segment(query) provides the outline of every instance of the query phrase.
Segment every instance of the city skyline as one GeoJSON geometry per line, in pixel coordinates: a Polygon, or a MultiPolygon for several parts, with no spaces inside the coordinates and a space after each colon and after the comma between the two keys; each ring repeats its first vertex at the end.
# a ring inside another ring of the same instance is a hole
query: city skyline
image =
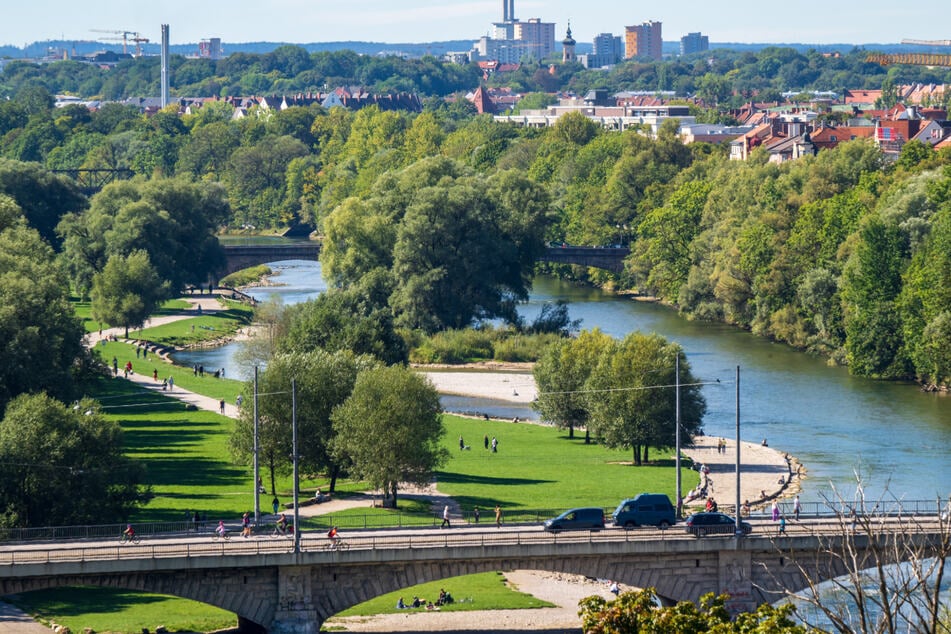
{"type": "MultiPolygon", "coordinates": [[[[0,27],[0,44],[17,46],[50,40],[94,40],[109,36],[91,30],[132,31],[157,43],[161,23],[169,24],[173,45],[219,36],[225,42],[267,41],[301,43],[349,41],[400,43],[477,39],[490,31],[492,23],[503,20],[503,0],[372,0],[333,4],[310,0],[273,0],[264,8],[250,0],[233,0],[225,5],[168,0],[161,3],[78,3],[71,0],[42,0],[36,3],[18,2],[5,7],[0,27]]],[[[789,4],[766,5],[740,12],[728,12],[715,3],[685,0],[673,8],[639,8],[621,0],[596,0],[582,4],[564,1],[516,0],[514,9],[517,20],[536,18],[555,23],[559,42],[569,23],[577,42],[589,42],[599,33],[623,34],[624,27],[651,20],[662,21],[664,41],[677,41],[689,32],[701,32],[713,42],[800,43],[829,44],[896,43],[905,38],[937,40],[951,38],[951,28],[939,17],[946,13],[945,0],[924,0],[913,7],[876,0],[860,7],[807,0],[795,6],[795,11],[782,12],[789,4]],[[894,26],[909,24],[897,33],[894,26]],[[926,19],[932,11],[936,19],[926,19]]]]}

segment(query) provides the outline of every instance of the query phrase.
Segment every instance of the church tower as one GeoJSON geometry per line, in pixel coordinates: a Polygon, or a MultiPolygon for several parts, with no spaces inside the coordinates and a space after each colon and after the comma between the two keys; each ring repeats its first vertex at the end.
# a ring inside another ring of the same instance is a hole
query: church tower
{"type": "Polygon", "coordinates": [[[569,20],[566,36],[562,42],[563,46],[563,63],[573,63],[577,61],[575,50],[576,41],[572,37],[570,26],[570,22],[569,20]]]}

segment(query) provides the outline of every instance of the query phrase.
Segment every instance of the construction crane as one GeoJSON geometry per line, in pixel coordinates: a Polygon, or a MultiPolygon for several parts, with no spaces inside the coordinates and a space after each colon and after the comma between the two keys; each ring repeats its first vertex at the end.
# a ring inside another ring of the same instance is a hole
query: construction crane
{"type": "Polygon", "coordinates": [[[934,46],[951,47],[951,40],[930,40],[908,39],[903,39],[900,44],[907,45],[934,46]]]}
{"type": "Polygon", "coordinates": [[[121,30],[90,29],[92,32],[113,34],[117,37],[100,37],[99,40],[114,41],[121,41],[123,44],[123,54],[127,54],[128,44],[130,40],[135,44],[136,50],[135,56],[142,56],[142,51],[141,44],[150,42],[148,38],[143,37],[137,32],[121,30]]]}
{"type": "Polygon", "coordinates": [[[866,62],[873,63],[877,63],[884,66],[892,64],[922,65],[926,66],[951,67],[951,54],[915,53],[898,53],[896,54],[869,54],[866,58],[866,62]]]}

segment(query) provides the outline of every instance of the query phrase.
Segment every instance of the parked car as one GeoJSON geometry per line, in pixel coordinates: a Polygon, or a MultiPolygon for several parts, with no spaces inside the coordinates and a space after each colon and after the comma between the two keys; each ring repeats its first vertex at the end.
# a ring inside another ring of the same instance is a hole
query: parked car
{"type": "Polygon", "coordinates": [[[629,528],[640,526],[656,526],[666,529],[676,522],[676,510],[666,494],[643,493],[632,498],[622,501],[612,514],[614,525],[629,528]]]}
{"type": "Polygon", "coordinates": [[[577,508],[569,510],[554,518],[545,521],[543,526],[545,531],[556,532],[566,530],[599,530],[605,527],[604,511],[600,508],[577,508]]]}
{"type": "MultiPolygon", "coordinates": [[[[691,533],[697,538],[712,534],[734,534],[736,529],[736,522],[734,518],[723,513],[715,512],[701,512],[693,514],[686,518],[685,523],[685,529],[687,533],[691,533]]],[[[744,535],[750,534],[752,530],[752,526],[747,522],[741,521],[741,529],[744,535]]]]}

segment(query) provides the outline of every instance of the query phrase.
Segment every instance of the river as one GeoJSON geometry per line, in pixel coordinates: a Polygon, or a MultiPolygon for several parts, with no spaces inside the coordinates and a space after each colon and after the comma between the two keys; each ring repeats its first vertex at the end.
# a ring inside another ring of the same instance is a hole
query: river
{"type": "MultiPolygon", "coordinates": [[[[890,495],[907,499],[947,499],[951,486],[947,447],[951,438],[951,396],[935,393],[925,394],[912,384],[878,382],[850,376],[845,368],[831,367],[823,360],[722,324],[687,321],[668,308],[542,277],[536,279],[530,300],[520,311],[530,322],[546,302],[568,300],[571,319],[582,319],[581,328],[598,328],[617,338],[635,330],[658,333],[682,345],[695,376],[713,384],[703,387],[709,408],[703,424],[706,434],[735,438],[736,367],[740,367],[740,415],[742,440],[757,442],[767,438],[770,445],[797,457],[807,470],[802,496],[804,501],[815,501],[830,493],[830,484],[849,497],[856,490],[856,474],[861,476],[869,500],[888,490],[890,495]]],[[[250,291],[258,300],[277,294],[286,303],[302,302],[326,289],[318,262],[289,262],[270,265],[281,273],[274,281],[286,285],[263,287],[250,291]]],[[[247,376],[249,372],[233,362],[237,344],[175,355],[177,362],[227,368],[228,376],[247,376]]],[[[496,416],[530,418],[537,416],[529,409],[502,402],[444,396],[443,406],[450,411],[484,411],[496,416]]]]}

